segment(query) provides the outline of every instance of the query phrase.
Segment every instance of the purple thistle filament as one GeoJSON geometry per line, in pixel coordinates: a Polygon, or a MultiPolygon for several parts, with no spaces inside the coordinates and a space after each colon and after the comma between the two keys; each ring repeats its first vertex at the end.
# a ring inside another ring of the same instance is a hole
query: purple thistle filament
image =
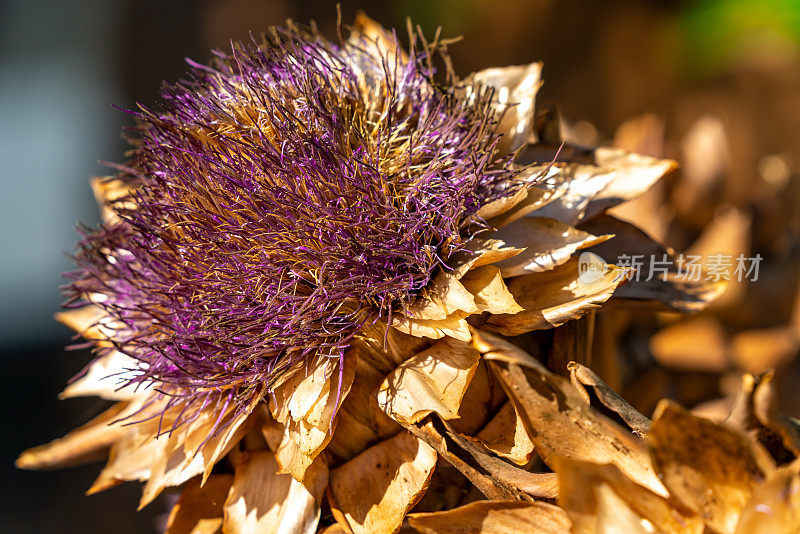
{"type": "Polygon", "coordinates": [[[508,159],[496,154],[496,118],[489,90],[468,90],[452,78],[442,85],[432,82],[431,49],[412,46],[409,62],[378,53],[372,42],[332,44],[312,32],[294,28],[272,30],[261,43],[235,44],[230,54],[217,52],[209,67],[192,63],[188,79],[165,88],[160,112],[141,107],[133,141],[134,156],[118,179],[135,186],[131,195],[110,204],[118,219],[86,234],[76,255],[78,267],[66,292],[70,306],[92,300],[118,325],[109,340],[115,348],[142,363],[136,381],[154,381],[179,398],[193,400],[211,391],[222,392],[242,407],[261,397],[280,375],[300,360],[317,355],[339,357],[364,324],[383,318],[409,304],[442,265],[471,238],[464,228],[481,205],[498,198],[513,175],[508,159]]]}

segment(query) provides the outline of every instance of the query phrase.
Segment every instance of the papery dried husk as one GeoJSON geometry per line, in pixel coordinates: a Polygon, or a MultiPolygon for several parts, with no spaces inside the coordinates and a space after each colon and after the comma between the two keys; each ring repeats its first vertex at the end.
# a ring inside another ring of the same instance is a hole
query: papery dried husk
{"type": "Polygon", "coordinates": [[[530,462],[534,455],[535,448],[525,428],[524,423],[511,402],[507,401],[497,413],[476,436],[487,448],[499,456],[506,458],[519,465],[524,466],[530,462]]]}
{"type": "Polygon", "coordinates": [[[589,387],[594,395],[603,406],[619,416],[631,430],[643,437],[650,430],[651,421],[634,408],[615,392],[590,369],[573,361],[566,365],[570,375],[571,383],[587,404],[591,404],[591,399],[585,388],[589,387]]]}
{"type": "Polygon", "coordinates": [[[138,383],[130,382],[141,374],[138,361],[118,351],[113,351],[98,358],[91,363],[81,377],[69,384],[58,396],[63,399],[76,397],[95,396],[108,400],[131,400],[138,396],[146,396],[152,388],[152,383],[138,383]]]}
{"type": "Polygon", "coordinates": [[[473,295],[463,286],[458,277],[451,273],[440,272],[422,293],[415,303],[403,312],[409,319],[437,321],[445,319],[457,312],[463,312],[470,314],[479,312],[473,295]]]}
{"type": "Polygon", "coordinates": [[[776,463],[783,464],[792,461],[800,455],[800,423],[793,419],[778,413],[774,376],[772,372],[765,372],[758,376],[744,375],[741,380],[741,387],[735,399],[725,422],[749,436],[752,440],[760,442],[769,452],[776,463]]]}
{"type": "Polygon", "coordinates": [[[537,453],[547,462],[556,457],[564,457],[595,463],[612,463],[630,478],[658,495],[666,496],[666,490],[658,479],[649,458],[644,442],[632,433],[626,431],[588,406],[567,379],[551,373],[521,350],[492,342],[492,338],[481,333],[483,341],[482,351],[485,358],[490,359],[492,369],[522,418],[537,453]],[[499,346],[502,350],[495,352],[492,345],[499,346]]]}
{"type": "Polygon", "coordinates": [[[521,254],[496,264],[500,269],[503,277],[512,277],[526,274],[546,271],[564,263],[578,250],[593,246],[611,238],[611,235],[596,236],[577,229],[553,219],[538,217],[525,217],[490,235],[493,239],[498,239],[510,246],[526,249],[521,254]]]}
{"type": "Polygon", "coordinates": [[[351,460],[331,472],[328,498],[335,517],[341,525],[356,534],[366,533],[373,534],[392,533],[401,527],[405,515],[421,497],[428,485],[437,459],[436,451],[425,443],[406,432],[402,432],[396,436],[371,447],[351,460]]]}
{"type": "Polygon", "coordinates": [[[278,473],[279,465],[271,451],[253,451],[244,453],[240,464],[236,468],[230,492],[224,504],[224,520],[222,529],[226,534],[275,533],[291,532],[304,533],[315,532],[319,520],[322,495],[327,484],[329,475],[328,468],[324,460],[318,459],[306,471],[306,476],[302,483],[296,480],[290,475],[278,473]]]}
{"type": "Polygon", "coordinates": [[[494,88],[494,99],[497,104],[497,111],[503,115],[497,130],[505,135],[500,139],[499,148],[502,153],[512,153],[523,146],[531,138],[534,116],[535,96],[542,84],[541,78],[542,62],[525,65],[497,68],[490,68],[474,73],[469,80],[494,88]]]}
{"type": "Polygon", "coordinates": [[[542,502],[527,503],[516,501],[479,501],[446,511],[431,513],[411,513],[408,519],[410,526],[423,534],[501,534],[522,532],[534,534],[559,534],[570,531],[570,520],[561,508],[542,502]]]}
{"type": "Polygon", "coordinates": [[[687,411],[668,401],[662,401],[655,413],[648,441],[655,468],[671,496],[690,510],[702,515],[706,524],[717,532],[734,533],[740,516],[756,485],[767,477],[754,455],[749,441],[731,429],[703,418],[695,417],[687,411]]]}
{"type": "Polygon", "coordinates": [[[636,226],[608,215],[600,215],[582,224],[580,228],[592,233],[614,233],[614,238],[591,248],[591,251],[611,263],[621,261],[622,257],[627,256],[630,263],[630,257],[637,256],[646,262],[638,276],[634,276],[628,283],[619,288],[610,304],[622,306],[644,307],[657,311],[695,312],[704,309],[725,291],[727,283],[724,279],[718,280],[708,279],[705,272],[700,272],[698,279],[682,270],[672,251],[654,240],[636,226]],[[667,262],[661,265],[653,265],[654,269],[651,277],[648,266],[650,261],[667,262]]]}
{"type": "Polygon", "coordinates": [[[617,532],[661,532],[671,534],[703,532],[703,521],[698,515],[686,509],[682,510],[663,496],[658,495],[628,479],[618,468],[610,464],[596,464],[558,457],[554,463],[559,479],[560,492],[558,502],[572,520],[574,533],[617,532]]]}
{"type": "Polygon", "coordinates": [[[496,265],[486,265],[469,271],[459,280],[463,285],[473,296],[479,312],[488,312],[494,314],[513,314],[523,311],[522,307],[517,303],[505,284],[501,270],[496,265]]]}
{"type": "MultiPolygon", "coordinates": [[[[103,222],[109,224],[117,222],[119,218],[114,210],[110,206],[111,203],[118,202],[125,198],[134,190],[134,186],[114,177],[107,176],[105,177],[95,177],[90,180],[90,185],[100,210],[103,222]]],[[[127,209],[135,209],[135,204],[132,202],[123,202],[122,205],[127,209]]]]}
{"type": "MultiPolygon", "coordinates": [[[[698,309],[719,292],[705,286],[654,285],[623,293],[630,272],[609,262],[599,280],[581,280],[576,251],[616,243],[610,250],[625,250],[630,241],[609,239],[614,232],[589,230],[601,211],[637,196],[674,168],[676,163],[610,149],[585,150],[565,145],[556,164],[548,165],[559,142],[554,137],[549,156],[519,172],[523,186],[513,195],[484,205],[476,214],[497,231],[477,236],[440,271],[409,307],[392,314],[390,325],[377,324],[360,331],[341,362],[309,360],[289,371],[271,393],[269,414],[263,402],[238,415],[223,414],[223,430],[212,436],[217,414],[208,411],[169,434],[161,434],[177,417],[168,410],[163,420],[106,429],[93,422],[61,442],[18,460],[26,467],[83,459],[111,446],[111,458],[90,492],[100,491],[126,480],[147,481],[141,505],[148,503],[166,487],[188,483],[169,523],[173,531],[276,532],[311,532],[318,526],[321,495],[325,488],[339,531],[389,533],[403,528],[404,517],[425,492],[438,462],[447,461],[492,501],[476,502],[444,513],[411,515],[410,525],[422,531],[503,532],[507,531],[560,532],[570,527],[564,510],[534,498],[555,498],[560,493],[555,473],[536,473],[517,466],[530,466],[537,453],[551,467],[562,455],[576,462],[609,463],[593,488],[599,524],[608,529],[634,523],[614,522],[612,508],[633,522],[648,503],[664,504],[666,495],[639,437],[592,409],[593,396],[642,434],[647,422],[586,368],[572,368],[572,384],[508,341],[472,328],[470,324],[509,336],[556,327],[587,314],[615,295],[630,300],[660,299],[676,309],[698,309]],[[235,476],[211,474],[211,470],[224,456],[235,468],[235,476]],[[643,503],[633,503],[619,491],[622,486],[643,497],[643,503]],[[209,495],[219,496],[231,484],[223,509],[209,495]]],[[[488,70],[474,74],[470,80],[492,86],[498,113],[501,150],[511,152],[534,140],[534,97],[540,85],[541,63],[488,70]]],[[[100,375],[136,371],[136,361],[113,351],[90,365],[87,374],[64,391],[64,396],[94,394],[114,399],[147,400],[152,393],[146,387],[115,389],[120,383],[100,375]]],[[[391,71],[409,61],[394,35],[360,14],[350,40],[364,53],[387,59],[391,71]]],[[[93,306],[63,314],[60,319],[93,340],[108,339],[114,329],[93,306]]],[[[126,185],[110,181],[93,184],[102,204],[119,198],[126,185]]],[[[554,351],[560,343],[572,330],[557,333],[554,351]]],[[[562,361],[582,350],[562,350],[562,361]]],[[[580,343],[591,346],[591,335],[580,343]]]]}
{"type": "Polygon", "coordinates": [[[140,503],[140,509],[153,501],[165,488],[182,484],[196,475],[201,474],[204,481],[208,478],[215,464],[226,455],[247,432],[253,421],[246,412],[226,417],[225,425],[219,433],[213,435],[217,414],[212,412],[208,414],[201,414],[197,420],[185,424],[169,435],[163,435],[158,438],[149,437],[149,441],[162,442],[162,446],[158,456],[151,458],[151,467],[140,503]]]}
{"type": "Polygon", "coordinates": [[[345,461],[355,457],[368,447],[395,435],[402,430],[401,426],[387,416],[379,406],[375,394],[385,377],[406,360],[429,347],[432,343],[431,339],[417,337],[402,333],[393,328],[389,328],[384,335],[379,329],[368,329],[359,339],[355,340],[350,350],[356,363],[355,377],[350,390],[337,413],[337,427],[327,448],[336,458],[345,461]]]}
{"type": "Polygon", "coordinates": [[[218,532],[222,527],[223,517],[223,506],[230,490],[234,477],[227,474],[210,476],[202,487],[198,478],[188,483],[177,502],[170,512],[166,527],[165,534],[197,534],[207,532],[218,532]]]}
{"type": "Polygon", "coordinates": [[[294,371],[292,375],[274,389],[270,403],[272,414],[277,421],[284,425],[284,436],[275,454],[282,473],[290,473],[297,481],[303,481],[306,471],[331,439],[336,421],[335,414],[348,394],[354,378],[356,363],[352,354],[346,354],[337,365],[320,359],[308,362],[294,371]]]}
{"type": "Polygon", "coordinates": [[[47,444],[32,448],[25,451],[20,455],[15,464],[18,468],[29,469],[47,469],[65,467],[100,460],[106,457],[108,448],[130,431],[120,424],[111,424],[130,413],[130,404],[122,402],[116,404],[87,423],[77,428],[66,435],[47,444]]]}
{"type": "Polygon", "coordinates": [[[557,327],[569,320],[577,318],[589,311],[596,308],[611,297],[617,287],[628,279],[629,271],[613,265],[602,264],[605,272],[595,279],[580,280],[580,261],[574,257],[565,263],[549,271],[521,276],[510,279],[507,285],[514,298],[526,310],[516,314],[503,314],[491,316],[482,328],[508,336],[513,336],[536,330],[557,327]]]}
{"type": "Polygon", "coordinates": [[[388,415],[402,424],[416,423],[430,413],[435,412],[445,419],[456,419],[461,402],[475,372],[479,361],[479,353],[469,345],[463,342],[445,338],[397,367],[382,383],[377,394],[378,403],[388,415]]]}
{"type": "MultiPolygon", "coordinates": [[[[159,415],[162,399],[149,404],[142,410],[135,413],[133,421],[146,421],[125,426],[126,432],[117,439],[111,448],[108,462],[87,493],[91,494],[108,489],[124,481],[137,480],[146,482],[139,508],[151,502],[164,488],[179,485],[200,474],[207,480],[214,465],[231,450],[247,431],[252,421],[246,412],[221,414],[211,411],[202,412],[195,418],[169,432],[170,427],[178,413],[177,409],[167,410],[163,417],[159,415]],[[220,432],[212,436],[212,431],[218,424],[217,417],[225,424],[220,432]]],[[[123,420],[123,424],[131,422],[123,420]]]]}

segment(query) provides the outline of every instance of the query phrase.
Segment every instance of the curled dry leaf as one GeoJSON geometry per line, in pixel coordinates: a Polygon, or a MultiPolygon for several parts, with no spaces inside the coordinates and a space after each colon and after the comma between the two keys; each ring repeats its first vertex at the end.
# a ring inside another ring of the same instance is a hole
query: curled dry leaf
{"type": "Polygon", "coordinates": [[[91,494],[111,488],[124,481],[135,480],[147,481],[140,503],[140,508],[152,501],[165,487],[179,485],[200,474],[207,478],[216,462],[228,453],[249,429],[252,420],[247,413],[232,414],[231,409],[221,414],[210,411],[202,412],[194,419],[169,432],[170,426],[179,412],[178,408],[169,409],[160,416],[164,398],[159,397],[151,400],[141,399],[127,403],[126,412],[117,416],[117,422],[109,428],[121,427],[124,431],[120,433],[111,448],[108,462],[87,493],[91,494]],[[224,429],[215,435],[209,435],[221,420],[224,429]],[[132,417],[139,422],[129,426],[132,417]]]}
{"type": "Polygon", "coordinates": [[[227,534],[276,533],[309,533],[315,531],[319,520],[321,498],[328,481],[328,469],[325,461],[318,460],[307,470],[305,481],[299,482],[287,474],[278,474],[278,462],[270,451],[253,451],[243,455],[242,461],[236,468],[232,486],[224,505],[224,516],[223,531],[227,534]]]}
{"type": "Polygon", "coordinates": [[[526,217],[515,222],[498,231],[492,233],[491,237],[500,240],[513,247],[526,249],[521,254],[496,264],[501,270],[503,277],[512,277],[532,273],[546,271],[564,263],[578,250],[598,244],[612,237],[611,235],[596,236],[577,229],[553,219],[538,217],[526,217]]]}
{"type": "Polygon", "coordinates": [[[98,346],[106,347],[111,345],[106,341],[114,332],[113,328],[114,324],[98,306],[94,305],[88,305],[83,307],[60,312],[54,314],[55,319],[76,332],[86,339],[95,341],[98,346]]]}
{"type": "Polygon", "coordinates": [[[459,279],[465,275],[470,269],[474,269],[491,264],[496,263],[521,253],[523,249],[506,246],[502,241],[495,239],[490,239],[474,238],[465,249],[454,254],[448,262],[453,269],[453,274],[459,279]]]}
{"type": "Polygon", "coordinates": [[[703,533],[703,522],[699,516],[679,507],[665,498],[633,482],[616,467],[610,464],[595,464],[562,457],[555,459],[554,466],[559,478],[560,491],[558,503],[568,514],[573,523],[574,534],[602,532],[653,532],[644,528],[648,522],[658,532],[669,534],[703,533]]]}
{"type": "Polygon", "coordinates": [[[105,458],[107,449],[123,436],[128,433],[128,429],[119,424],[112,424],[128,413],[129,404],[123,402],[116,404],[98,416],[82,426],[77,428],[66,435],[47,444],[35,447],[24,451],[16,461],[16,467],[24,469],[46,469],[70,466],[105,458]]]}
{"type": "Polygon", "coordinates": [[[493,265],[485,265],[471,270],[461,278],[461,282],[468,291],[474,296],[475,302],[480,312],[487,312],[495,314],[513,314],[524,310],[514,299],[503,280],[503,276],[500,269],[493,265]]]}
{"type": "Polygon", "coordinates": [[[356,534],[390,534],[399,529],[406,514],[420,498],[427,487],[437,460],[436,451],[425,443],[405,431],[396,436],[371,447],[348,462],[332,471],[328,491],[329,502],[338,522],[356,534]]]}
{"type": "MultiPolygon", "coordinates": [[[[101,212],[101,217],[104,223],[109,224],[117,221],[118,217],[115,211],[109,207],[109,204],[121,201],[133,191],[133,186],[111,176],[95,177],[90,180],[90,185],[101,212]]],[[[135,209],[135,204],[132,202],[124,202],[125,209],[135,209]]]]}
{"type": "Polygon", "coordinates": [[[612,302],[624,306],[648,307],[657,310],[688,312],[696,312],[705,308],[725,291],[726,284],[724,280],[715,281],[707,280],[704,272],[691,273],[682,270],[672,252],[633,225],[609,215],[600,215],[580,225],[580,229],[595,234],[614,234],[614,238],[591,248],[591,251],[610,263],[622,262],[621,258],[626,258],[630,266],[634,266],[633,258],[637,257],[642,264],[639,269],[639,274],[617,291],[612,302]]]}
{"type": "Polygon", "coordinates": [[[217,532],[222,528],[223,507],[234,479],[233,475],[223,474],[210,477],[202,487],[199,479],[194,479],[188,483],[177,502],[173,507],[168,518],[165,534],[198,534],[198,532],[217,532]]]}
{"type": "Polygon", "coordinates": [[[385,334],[377,329],[354,341],[349,354],[356,363],[355,376],[350,390],[337,414],[336,431],[326,449],[339,461],[347,461],[364,451],[368,447],[397,434],[403,429],[379,407],[375,393],[387,375],[403,362],[431,345],[431,340],[402,333],[390,327],[385,334]]]}
{"type": "Polygon", "coordinates": [[[778,465],[792,461],[800,455],[800,425],[794,420],[778,413],[774,377],[772,372],[765,372],[756,377],[747,374],[742,377],[741,387],[725,422],[762,444],[778,465]]]}
{"type": "Polygon", "coordinates": [[[139,366],[136,360],[118,351],[113,351],[94,360],[88,367],[80,378],[69,384],[59,396],[61,399],[86,396],[97,396],[107,400],[130,400],[137,395],[145,394],[152,389],[152,384],[130,384],[129,380],[136,377],[139,373],[139,366]]]}
{"type": "Polygon", "coordinates": [[[534,446],[525,429],[523,421],[510,401],[508,401],[476,436],[488,449],[499,456],[506,458],[519,465],[528,465],[534,454],[534,446]]]}
{"type": "Polygon", "coordinates": [[[208,478],[215,464],[229,452],[249,430],[253,422],[247,413],[219,415],[211,411],[201,413],[196,419],[181,426],[170,433],[155,438],[156,429],[150,435],[145,443],[153,442],[160,443],[160,450],[150,458],[150,471],[140,502],[139,509],[143,508],[159,495],[165,487],[177,486],[199,474],[203,474],[203,481],[208,478]],[[213,434],[217,424],[217,417],[221,417],[225,424],[219,433],[213,434]]]}
{"type": "Polygon", "coordinates": [[[474,435],[484,427],[506,399],[503,390],[498,387],[489,370],[485,360],[480,360],[473,376],[460,404],[457,418],[447,421],[456,431],[466,435],[474,435]]]}
{"type": "MultiPolygon", "coordinates": [[[[522,189],[512,198],[516,199],[511,206],[505,205],[502,212],[498,209],[485,217],[489,227],[497,229],[501,229],[551,202],[564,191],[557,189],[550,189],[532,185],[522,189]]],[[[534,166],[529,168],[529,172],[539,176],[535,179],[543,179],[558,172],[558,168],[547,166],[534,166]]]]}
{"type": "Polygon", "coordinates": [[[649,419],[640,413],[615,392],[590,369],[576,362],[570,362],[567,367],[569,371],[572,384],[587,403],[591,405],[591,399],[585,389],[586,385],[590,388],[601,404],[619,416],[629,427],[632,431],[641,436],[645,436],[649,430],[651,423],[649,419]]]}
{"type": "Polygon", "coordinates": [[[791,465],[778,470],[770,479],[756,486],[751,497],[743,510],[735,534],[792,534],[800,531],[800,462],[796,461],[791,465]]]}
{"type": "Polygon", "coordinates": [[[490,499],[508,499],[513,500],[518,498],[518,493],[498,482],[477,467],[469,463],[449,450],[453,446],[452,442],[448,442],[447,438],[435,428],[432,423],[429,422],[419,427],[411,425],[407,428],[412,434],[429,445],[437,452],[439,457],[445,460],[462,474],[481,494],[490,499]]]}
{"type": "Polygon", "coordinates": [[[565,512],[559,507],[541,502],[499,501],[478,501],[454,509],[441,512],[409,514],[408,521],[411,526],[422,534],[496,534],[519,533],[544,534],[561,534],[570,531],[570,521],[565,512]]]}
{"type": "Polygon", "coordinates": [[[542,63],[538,62],[525,65],[486,69],[473,74],[472,79],[476,82],[494,88],[494,98],[498,105],[498,112],[503,113],[501,121],[498,127],[498,132],[506,134],[500,139],[498,148],[504,153],[511,153],[523,146],[531,138],[534,116],[534,108],[535,96],[542,83],[541,79],[542,63]]]}
{"type": "Polygon", "coordinates": [[[397,315],[393,317],[392,327],[402,332],[418,337],[427,337],[433,339],[439,339],[447,336],[464,341],[469,341],[469,326],[465,319],[471,313],[460,311],[454,313],[446,318],[441,320],[412,319],[397,315]]]}
{"type": "Polygon", "coordinates": [[[605,188],[614,178],[613,172],[591,165],[579,163],[567,163],[553,167],[559,169],[539,182],[537,186],[543,188],[556,191],[554,199],[530,214],[532,216],[549,218],[557,220],[568,225],[574,225],[583,219],[589,202],[605,188]]]}
{"type": "Polygon", "coordinates": [[[508,336],[513,336],[535,330],[551,328],[559,326],[569,320],[577,318],[608,300],[620,284],[627,280],[629,271],[613,265],[598,264],[604,272],[583,280],[579,279],[581,273],[579,260],[574,257],[565,263],[549,271],[519,276],[509,280],[508,287],[515,299],[525,310],[515,315],[504,314],[491,316],[484,326],[485,329],[508,336]]]}
{"type": "Polygon", "coordinates": [[[405,312],[408,318],[419,320],[443,320],[458,312],[474,313],[478,311],[473,295],[463,286],[458,277],[451,273],[441,272],[434,278],[429,288],[424,289],[421,297],[410,307],[405,312]]]}
{"type": "Polygon", "coordinates": [[[402,424],[416,423],[430,413],[435,412],[445,419],[457,419],[462,399],[476,370],[479,360],[479,353],[469,345],[461,341],[445,338],[402,364],[385,379],[378,392],[378,403],[387,414],[402,424]]]}
{"type": "Polygon", "coordinates": [[[275,419],[284,425],[284,435],[275,454],[282,473],[289,473],[297,480],[303,480],[306,471],[331,439],[333,432],[331,427],[336,423],[335,415],[339,407],[348,394],[355,375],[355,362],[352,354],[346,354],[337,365],[326,365],[322,362],[312,362],[308,374],[303,374],[305,369],[301,367],[285,382],[275,389],[275,394],[270,403],[275,419]]]}
{"type": "MultiPolygon", "coordinates": [[[[564,457],[595,463],[610,463],[615,465],[632,480],[659,495],[666,496],[666,491],[656,475],[643,442],[633,434],[624,430],[612,421],[592,410],[567,379],[549,372],[540,365],[531,365],[526,363],[527,358],[521,357],[516,364],[493,358],[489,364],[523,420],[537,453],[547,462],[556,457],[564,457]]],[[[514,354],[506,351],[507,359],[514,354]]]]}
{"type": "Polygon", "coordinates": [[[408,56],[398,42],[396,36],[384,28],[377,22],[362,12],[358,12],[352,27],[353,31],[348,40],[352,44],[360,48],[366,45],[367,51],[373,54],[380,61],[386,61],[389,68],[393,68],[397,62],[400,66],[408,62],[408,56]]]}
{"type": "Polygon", "coordinates": [[[587,208],[586,219],[590,218],[600,212],[637,197],[649,189],[663,177],[678,168],[678,164],[673,160],[660,159],[628,152],[620,148],[608,147],[600,147],[594,150],[594,157],[598,167],[613,170],[613,177],[600,192],[593,197],[587,208]]]}
{"type": "Polygon", "coordinates": [[[694,415],[670,401],[662,401],[656,410],[648,441],[654,465],[661,479],[672,497],[689,509],[702,515],[708,526],[719,533],[734,533],[739,517],[751,495],[756,484],[765,479],[765,474],[757,462],[750,445],[746,438],[728,427],[694,415]]]}
{"type": "Polygon", "coordinates": [[[491,454],[488,448],[478,439],[458,434],[445,420],[444,425],[447,438],[464,451],[470,455],[476,464],[492,477],[496,481],[509,487],[535,497],[546,498],[555,498],[558,494],[557,480],[553,473],[536,473],[521,469],[491,454]]]}

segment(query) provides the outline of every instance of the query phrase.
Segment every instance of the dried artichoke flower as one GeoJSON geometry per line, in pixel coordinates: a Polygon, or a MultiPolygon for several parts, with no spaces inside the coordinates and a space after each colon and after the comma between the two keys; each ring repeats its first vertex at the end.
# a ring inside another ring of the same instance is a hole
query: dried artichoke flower
{"type": "MultiPolygon", "coordinates": [[[[361,15],[346,40],[335,43],[295,24],[269,30],[259,42],[234,44],[230,53],[216,51],[210,65],[193,64],[187,80],[164,88],[162,110],[140,107],[132,137],[133,159],[117,175],[92,182],[105,218],[99,229],[85,229],[66,294],[68,309],[57,317],[91,342],[98,356],[63,392],[64,397],[93,395],[118,402],[108,411],[61,439],[22,453],[19,467],[44,468],[80,462],[109,451],[109,459],[90,493],[132,480],[146,482],[140,505],[145,506],[167,487],[183,487],[166,531],[310,532],[318,528],[324,496],[341,528],[355,532],[395,532],[428,488],[440,457],[451,463],[489,498],[530,500],[556,496],[552,475],[526,472],[535,448],[516,404],[507,401],[489,362],[515,350],[503,337],[556,327],[590,312],[611,298],[628,305],[654,301],[676,310],[697,310],[721,291],[717,285],[684,283],[675,277],[624,285],[631,272],[612,263],[619,254],[662,249],[632,225],[601,212],[641,193],[675,167],[675,163],[609,149],[560,148],[551,123],[535,127],[534,99],[540,84],[541,64],[488,69],[459,80],[451,71],[445,42],[412,34],[407,52],[394,35],[361,15]],[[482,446],[482,451],[524,480],[520,484],[476,474],[437,435],[432,418],[482,446]],[[592,247],[597,275],[581,280],[577,251],[592,247]]],[[[537,503],[544,514],[556,507],[537,503]]]]}

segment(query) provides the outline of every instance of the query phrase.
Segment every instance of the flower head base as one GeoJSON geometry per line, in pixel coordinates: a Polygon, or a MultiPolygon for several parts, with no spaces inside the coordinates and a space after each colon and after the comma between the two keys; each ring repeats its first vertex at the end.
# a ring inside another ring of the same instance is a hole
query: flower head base
{"type": "Polygon", "coordinates": [[[230,54],[217,52],[210,66],[194,64],[188,81],[164,88],[163,113],[141,108],[134,160],[120,178],[136,187],[111,205],[117,221],[87,234],[76,257],[80,267],[67,291],[72,303],[93,302],[115,325],[106,350],[117,350],[141,362],[132,382],[156,382],[179,402],[196,401],[220,393],[242,408],[261,398],[271,385],[297,361],[313,356],[338,358],[361,327],[403,309],[430,281],[433,273],[471,238],[469,226],[480,206],[510,193],[510,160],[497,157],[496,115],[489,90],[468,87],[451,79],[444,86],[434,83],[431,62],[437,47],[412,43],[409,59],[381,52],[378,43],[366,39],[334,45],[312,32],[293,27],[271,31],[260,44],[236,44],[230,54]]]}

